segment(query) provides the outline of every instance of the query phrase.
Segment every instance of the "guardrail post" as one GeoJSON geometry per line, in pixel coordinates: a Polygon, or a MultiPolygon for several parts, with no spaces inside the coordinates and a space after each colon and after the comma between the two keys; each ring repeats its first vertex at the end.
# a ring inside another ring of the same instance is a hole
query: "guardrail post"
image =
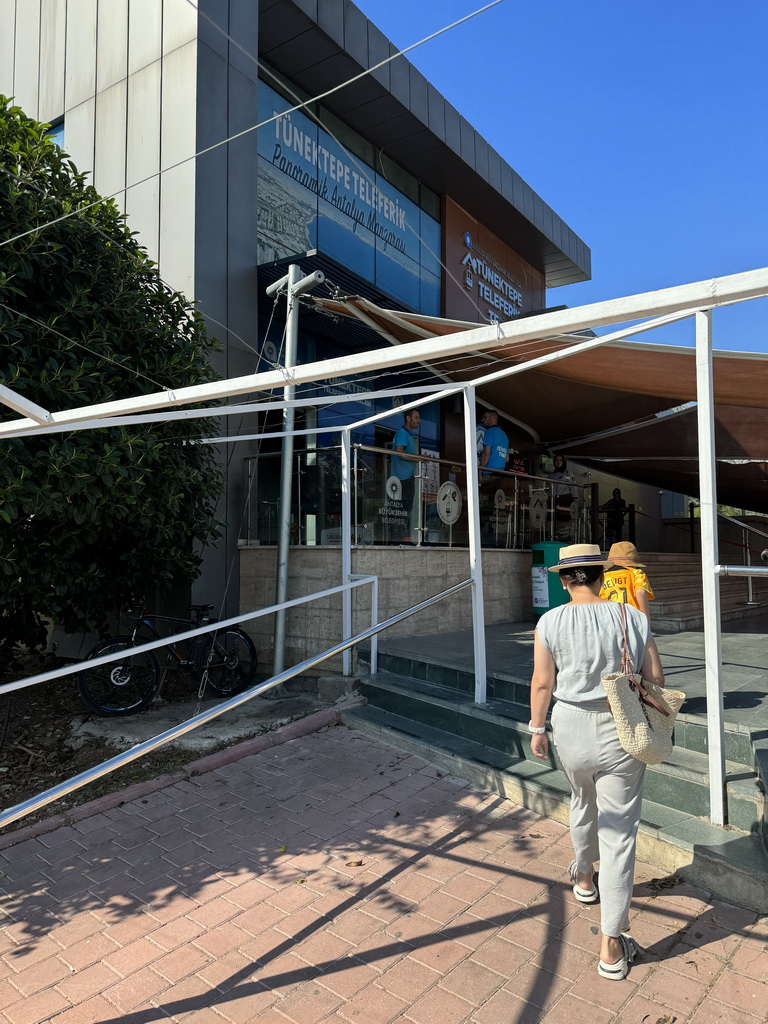
{"type": "MultiPolygon", "coordinates": [[[[351,461],[350,430],[341,429],[341,496],[342,500],[341,517],[342,579],[342,584],[346,586],[342,596],[342,639],[346,641],[352,636],[352,592],[348,585],[351,577],[351,545],[352,541],[351,524],[351,461]]],[[[350,649],[346,649],[342,656],[342,675],[351,675],[352,654],[350,649]]]]}
{"type": "Polygon", "coordinates": [[[473,582],[471,599],[472,609],[475,681],[475,703],[486,704],[486,659],[481,542],[479,512],[479,473],[476,440],[475,411],[475,388],[469,387],[463,391],[463,405],[465,429],[465,442],[467,473],[467,492],[470,575],[473,582]]]}
{"type": "Polygon", "coordinates": [[[715,825],[724,825],[726,820],[723,702],[719,576],[715,573],[718,560],[718,539],[712,355],[712,311],[706,310],[695,313],[696,329],[697,415],[698,427],[701,548],[705,652],[705,666],[709,761],[710,797],[710,818],[715,825]]]}

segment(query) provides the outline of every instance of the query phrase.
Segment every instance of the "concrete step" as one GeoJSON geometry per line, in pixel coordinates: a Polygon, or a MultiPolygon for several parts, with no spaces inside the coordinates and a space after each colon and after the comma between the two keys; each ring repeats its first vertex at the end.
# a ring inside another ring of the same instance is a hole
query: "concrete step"
{"type": "MultiPolygon", "coordinates": [[[[409,689],[418,684],[422,692],[432,692],[437,697],[449,700],[452,694],[457,702],[472,703],[474,691],[474,676],[471,672],[443,664],[426,655],[403,655],[382,650],[379,654],[379,672],[376,678],[382,679],[389,675],[399,679],[409,689]]],[[[527,723],[529,719],[530,687],[530,669],[518,673],[511,666],[506,672],[490,671],[487,677],[488,707],[503,717],[527,723]]],[[[705,755],[708,750],[708,733],[706,716],[686,714],[684,706],[676,721],[674,737],[675,745],[705,755]]],[[[731,723],[724,723],[724,746],[726,758],[730,761],[750,766],[755,763],[749,731],[731,723]]],[[[370,652],[361,647],[358,654],[361,672],[370,670],[370,652]]]]}
{"type": "MultiPolygon", "coordinates": [[[[381,672],[362,679],[363,691],[370,704],[380,709],[467,739],[521,761],[529,761],[538,766],[540,762],[531,754],[527,724],[530,712],[527,706],[493,698],[484,706],[475,705],[469,695],[437,685],[381,672]]],[[[709,773],[707,755],[701,751],[681,746],[675,748],[669,761],[657,766],[648,766],[645,791],[649,800],[669,808],[684,808],[692,816],[707,816],[709,808],[709,773]]],[[[759,834],[763,820],[763,795],[759,787],[755,770],[742,763],[730,761],[726,765],[728,819],[731,825],[745,832],[759,834]]],[[[551,752],[551,766],[561,770],[555,749],[551,752]]]]}
{"type": "MultiPolygon", "coordinates": [[[[513,751],[507,751],[375,706],[345,710],[342,716],[345,724],[375,738],[418,755],[451,774],[465,779],[478,788],[499,794],[542,815],[567,824],[570,792],[565,778],[555,765],[531,761],[513,751]]],[[[646,799],[643,805],[638,841],[638,857],[669,873],[676,873],[729,901],[763,913],[768,912],[768,855],[757,837],[732,829],[717,828],[689,813],[646,799]]]]}

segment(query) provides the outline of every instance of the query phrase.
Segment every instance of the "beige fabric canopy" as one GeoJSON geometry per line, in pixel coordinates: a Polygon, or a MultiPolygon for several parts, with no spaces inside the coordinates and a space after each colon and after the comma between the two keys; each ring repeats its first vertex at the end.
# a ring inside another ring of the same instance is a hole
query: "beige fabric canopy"
{"type": "MultiPolygon", "coordinates": [[[[545,444],[578,462],[632,480],[691,495],[698,494],[696,407],[677,409],[696,400],[695,350],[689,348],[628,341],[608,343],[593,351],[560,358],[556,362],[479,387],[478,396],[511,417],[530,426],[545,444]]],[[[719,501],[739,507],[768,513],[768,357],[762,353],[713,353],[719,501]]],[[[357,320],[395,344],[477,328],[477,323],[447,320],[381,308],[365,298],[350,296],[310,300],[327,311],[357,320]]],[[[585,338],[546,338],[496,349],[491,353],[472,353],[432,367],[444,377],[459,382],[577,344],[585,338]]]]}

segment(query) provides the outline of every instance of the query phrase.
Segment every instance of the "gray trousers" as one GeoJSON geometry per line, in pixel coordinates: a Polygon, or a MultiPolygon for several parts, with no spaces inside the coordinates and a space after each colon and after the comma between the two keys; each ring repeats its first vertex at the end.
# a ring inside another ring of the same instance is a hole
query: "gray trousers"
{"type": "Polygon", "coordinates": [[[554,741],[561,764],[571,786],[570,832],[579,872],[588,873],[599,859],[599,888],[601,907],[601,931],[608,936],[618,936],[627,926],[633,884],[636,838],[640,817],[645,764],[628,755],[621,747],[612,715],[607,711],[583,710],[573,705],[556,701],[551,717],[554,741]]]}

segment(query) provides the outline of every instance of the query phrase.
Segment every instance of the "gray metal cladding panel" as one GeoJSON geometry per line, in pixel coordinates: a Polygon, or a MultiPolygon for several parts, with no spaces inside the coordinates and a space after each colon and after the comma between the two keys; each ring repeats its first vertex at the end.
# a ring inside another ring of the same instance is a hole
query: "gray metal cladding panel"
{"type": "MultiPolygon", "coordinates": [[[[198,149],[202,149],[221,141],[224,136],[223,126],[227,124],[228,80],[228,64],[226,58],[206,45],[199,45],[197,55],[198,90],[196,120],[196,144],[198,149]]],[[[226,156],[226,147],[220,147],[220,152],[226,156]]],[[[197,166],[199,171],[201,157],[197,159],[197,166]]],[[[253,122],[253,111],[251,111],[251,125],[253,122]]]]}
{"type": "Polygon", "coordinates": [[[445,113],[446,103],[443,97],[433,85],[427,82],[428,118],[428,128],[441,140],[445,141],[445,113]]]}
{"type": "Polygon", "coordinates": [[[230,47],[230,61],[233,67],[237,68],[244,76],[255,82],[258,81],[258,63],[251,57],[258,55],[259,31],[258,7],[233,3],[231,7],[229,26],[229,33],[247,53],[243,53],[234,43],[230,47]]]}
{"type": "Polygon", "coordinates": [[[461,118],[458,111],[450,104],[446,102],[445,107],[445,142],[455,153],[459,153],[461,145],[461,129],[460,124],[461,118]]]}
{"type": "Polygon", "coordinates": [[[484,180],[488,179],[489,145],[479,134],[475,133],[475,168],[477,172],[484,180]]]}
{"type": "Polygon", "coordinates": [[[259,25],[259,41],[261,52],[266,55],[271,50],[289,41],[298,35],[313,28],[313,23],[307,16],[297,9],[293,2],[286,0],[281,0],[267,11],[260,10],[259,25]]]}
{"type": "MultiPolygon", "coordinates": [[[[297,37],[271,49],[265,56],[272,65],[277,68],[292,67],[292,76],[296,81],[299,75],[311,73],[312,69],[319,63],[339,52],[337,47],[330,41],[318,40],[316,34],[305,32],[297,37]]],[[[311,92],[313,96],[322,90],[313,82],[311,92]]],[[[333,81],[329,87],[337,83],[333,81]]]]}
{"type": "Polygon", "coordinates": [[[460,134],[461,142],[460,155],[470,168],[474,169],[475,153],[474,145],[475,139],[475,132],[471,125],[464,117],[460,115],[460,134]]]}
{"type": "Polygon", "coordinates": [[[402,114],[376,125],[374,136],[371,141],[381,147],[387,147],[396,142],[400,142],[410,136],[424,132],[423,126],[409,114],[402,114]]]}
{"type": "Polygon", "coordinates": [[[344,6],[342,0],[317,0],[317,8],[318,14],[317,21],[320,29],[339,45],[343,45],[344,35],[344,6]]]}
{"type": "Polygon", "coordinates": [[[294,5],[298,8],[314,22],[317,22],[318,14],[318,5],[317,0],[293,0],[294,5]]]}
{"type": "Polygon", "coordinates": [[[501,191],[501,171],[502,161],[500,156],[490,145],[488,148],[488,181],[492,188],[499,192],[501,191]]]}
{"type": "MultiPolygon", "coordinates": [[[[312,95],[318,95],[353,77],[360,70],[346,53],[341,50],[311,66],[303,73],[291,71],[290,77],[299,85],[312,95]]],[[[325,103],[332,108],[334,97],[330,97],[325,103]]],[[[288,74],[288,70],[284,69],[284,73],[288,74]]]]}
{"type": "Polygon", "coordinates": [[[344,48],[359,64],[363,68],[367,68],[368,50],[368,21],[364,14],[349,0],[344,0],[344,48]]]}
{"type": "Polygon", "coordinates": [[[427,80],[416,68],[411,65],[409,70],[410,86],[410,107],[411,111],[424,125],[428,124],[429,111],[428,108],[428,84],[427,80]]]}
{"type": "MultiPolygon", "coordinates": [[[[198,17],[198,44],[207,45],[214,51],[225,57],[228,55],[229,41],[224,33],[228,31],[229,17],[229,0],[199,0],[198,7],[201,15],[208,15],[209,21],[203,16],[198,17]],[[223,32],[213,26],[221,26],[225,31],[223,32]]],[[[257,55],[257,51],[255,47],[251,52],[257,55]]]]}
{"type": "MultiPolygon", "coordinates": [[[[367,66],[373,68],[382,61],[387,60],[390,55],[390,44],[388,39],[376,26],[368,22],[368,61],[367,66]]],[[[389,91],[391,86],[390,77],[391,71],[390,64],[387,64],[372,73],[372,77],[389,91]]]]}
{"type": "MultiPolygon", "coordinates": [[[[390,61],[390,86],[392,95],[406,110],[410,110],[410,80],[409,65],[405,57],[399,56],[390,61]]],[[[390,43],[390,57],[399,52],[398,48],[390,43]]]]}
{"type": "Polygon", "coordinates": [[[387,124],[392,120],[393,108],[390,95],[386,95],[358,105],[354,107],[355,126],[363,135],[367,135],[379,125],[387,124]]]}

